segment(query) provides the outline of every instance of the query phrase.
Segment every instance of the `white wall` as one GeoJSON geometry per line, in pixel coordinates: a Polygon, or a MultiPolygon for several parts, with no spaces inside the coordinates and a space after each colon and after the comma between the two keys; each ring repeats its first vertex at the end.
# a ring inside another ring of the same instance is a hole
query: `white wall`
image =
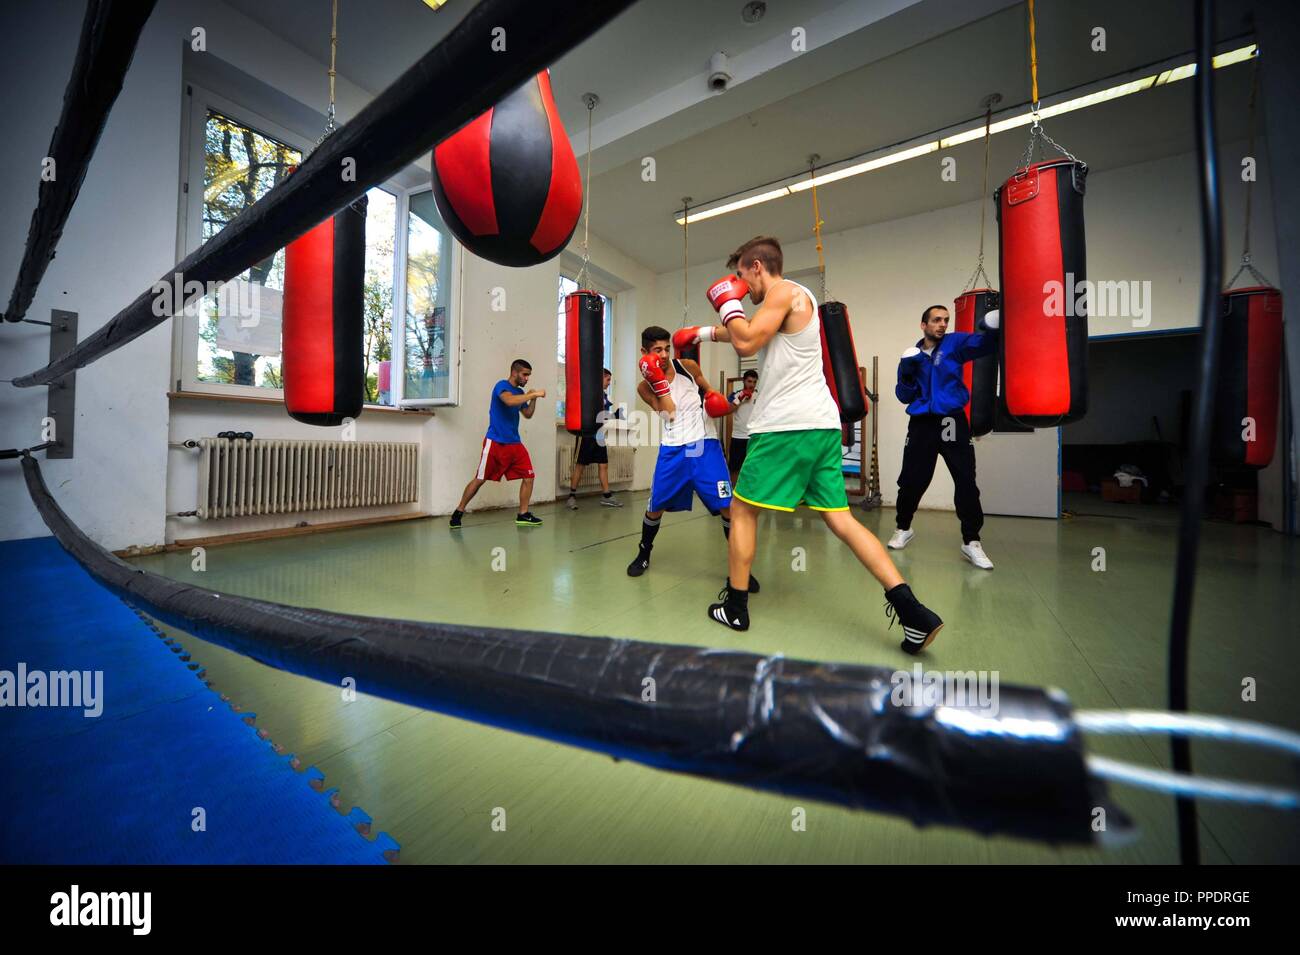
{"type": "MultiPolygon", "coordinates": [[[[879,455],[884,502],[893,505],[907,422],[903,407],[894,396],[898,355],[920,337],[919,317],[926,305],[951,304],[974,268],[980,217],[979,202],[970,203],[824,236],[828,292],[848,305],[860,364],[870,368],[871,355],[880,355],[879,455]]],[[[1090,319],[1090,335],[1122,334],[1195,326],[1201,273],[1194,157],[1190,153],[1089,175],[1085,208],[1089,280],[1150,282],[1150,317],[1090,319]]],[[[982,501],[987,513],[1054,517],[1057,512],[1057,428],[1026,434],[992,434],[976,441],[982,501]]],[[[1266,181],[1260,183],[1255,199],[1254,260],[1266,274],[1276,275],[1270,202],[1266,181]]],[[[1239,253],[1244,197],[1239,183],[1227,180],[1224,189],[1226,233],[1232,273],[1239,253]]],[[[726,271],[721,260],[713,270],[698,265],[691,268],[691,322],[702,322],[712,317],[703,293],[712,280],[726,271]]],[[[782,236],[787,273],[816,267],[816,249],[813,240],[782,236]]],[[[952,510],[953,486],[941,465],[921,506],[952,510]]],[[[680,270],[658,276],[660,301],[673,304],[673,318],[680,320],[682,274],[680,270]]],[[[734,371],[734,352],[724,344],[705,344],[701,355],[713,378],[719,366],[734,371]]],[[[997,283],[997,224],[990,213],[986,237],[986,269],[997,283]]],[[[1245,144],[1225,144],[1224,157],[1242,155],[1245,144]]],[[[834,203],[833,186],[822,193],[822,203],[834,203]]]]}
{"type": "MultiPolygon", "coordinates": [[[[85,338],[174,264],[180,109],[180,28],[173,5],[161,4],[149,23],[52,262],[28,315],[48,322],[52,307],[79,312],[79,337],[85,338]]],[[[170,336],[163,327],[77,373],[75,458],[41,463],[46,480],[64,508],[93,538],[113,548],[163,540],[170,336]]],[[[85,4],[71,0],[53,0],[47,3],[27,3],[0,35],[0,75],[7,91],[6,147],[0,154],[0,283],[6,298],[16,275],[36,198],[37,184],[73,61],[85,4]]],[[[38,444],[47,388],[19,389],[0,384],[0,447],[38,444]]],[[[0,539],[40,536],[49,533],[28,499],[17,465],[0,466],[0,539]]],[[[35,325],[5,325],[0,356],[0,378],[8,379],[43,366],[49,359],[49,330],[35,325]]]]}

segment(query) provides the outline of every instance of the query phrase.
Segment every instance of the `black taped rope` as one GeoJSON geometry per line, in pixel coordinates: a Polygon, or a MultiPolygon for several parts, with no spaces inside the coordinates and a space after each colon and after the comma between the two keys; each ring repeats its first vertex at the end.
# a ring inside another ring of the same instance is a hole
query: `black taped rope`
{"type": "Polygon", "coordinates": [[[121,89],[141,34],[157,0],[89,0],[83,21],[76,57],[65,93],[60,117],[55,127],[47,156],[53,163],[53,179],[42,178],[20,266],[4,317],[7,322],[23,321],[54,253],[76,200],[110,112],[121,89]]]}
{"type": "Polygon", "coordinates": [[[207,590],[134,568],[98,546],[68,519],[49,493],[36,460],[25,455],[21,463],[31,499],[59,543],[102,585],[155,618],[279,669],[333,684],[351,676],[361,692],[665,769],[907,818],[919,825],[941,824],[1050,842],[1092,843],[1094,810],[1105,805],[1112,833],[1127,825],[1121,810],[1108,805],[1104,784],[1089,774],[1069,704],[1058,692],[1001,684],[995,714],[973,699],[968,707],[896,702],[897,673],[887,668],[811,662],[740,652],[541,632],[373,618],[284,605],[207,590]]]}

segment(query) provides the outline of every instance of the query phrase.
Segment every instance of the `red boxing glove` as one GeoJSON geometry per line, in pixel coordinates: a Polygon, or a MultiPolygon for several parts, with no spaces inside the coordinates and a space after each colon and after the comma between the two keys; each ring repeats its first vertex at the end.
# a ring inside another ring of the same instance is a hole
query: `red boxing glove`
{"type": "Polygon", "coordinates": [[[702,341],[714,341],[715,326],[704,326],[702,327],[688,327],[677,330],[672,337],[672,344],[675,351],[680,351],[691,347],[702,341]]]}
{"type": "Polygon", "coordinates": [[[741,400],[747,400],[752,399],[754,393],[753,389],[747,388],[742,390],[741,395],[741,400]]]}
{"type": "Polygon", "coordinates": [[[723,326],[736,317],[745,317],[741,301],[749,291],[747,284],[734,273],[717,281],[708,289],[707,296],[710,303],[719,313],[723,326]]]}
{"type": "Polygon", "coordinates": [[[712,418],[718,418],[730,414],[734,409],[731,403],[725,396],[718,392],[710,390],[705,395],[703,401],[703,407],[707,415],[712,418]]]}
{"type": "Polygon", "coordinates": [[[670,389],[670,385],[657,357],[652,354],[647,354],[642,356],[638,363],[640,371],[643,377],[650,385],[655,395],[659,397],[668,396],[670,389]]]}

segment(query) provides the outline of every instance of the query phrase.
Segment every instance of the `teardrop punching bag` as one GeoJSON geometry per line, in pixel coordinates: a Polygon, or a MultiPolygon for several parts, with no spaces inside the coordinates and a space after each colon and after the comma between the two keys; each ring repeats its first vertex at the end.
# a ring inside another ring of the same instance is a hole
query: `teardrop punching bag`
{"type": "Polygon", "coordinates": [[[861,378],[847,308],[843,303],[833,301],[819,304],[818,311],[822,349],[823,370],[828,386],[840,412],[841,421],[845,424],[861,420],[867,413],[867,402],[861,378]]]}
{"type": "Polygon", "coordinates": [[[1219,382],[1217,388],[1212,436],[1212,456],[1216,464],[1267,467],[1271,462],[1277,442],[1281,368],[1283,304],[1281,292],[1267,285],[1226,291],[1222,297],[1224,313],[1220,343],[1219,382]]]}
{"type": "Polygon", "coordinates": [[[286,246],[282,323],[282,368],[285,406],[291,417],[306,424],[332,427],[361,414],[364,400],[364,333],[363,300],[367,198],[363,196],[286,246]]]}
{"type": "MultiPolygon", "coordinates": [[[[965,408],[972,435],[983,436],[994,429],[997,399],[998,359],[997,354],[987,354],[963,365],[963,377],[970,396],[965,408]]],[[[987,312],[999,310],[999,296],[997,291],[989,289],[974,289],[963,293],[954,301],[955,331],[967,333],[983,333],[988,331],[982,323],[987,312]]]]}
{"type": "Polygon", "coordinates": [[[1088,337],[1086,300],[1076,301],[1075,287],[1087,277],[1083,207],[1087,166],[1077,161],[1064,158],[1035,163],[1016,172],[994,193],[999,228],[1002,311],[999,360],[1006,413],[1022,424],[1037,427],[1052,427],[1082,418],[1087,408],[1086,354],[1088,337]]]}
{"type": "Polygon", "coordinates": [[[599,415],[603,408],[603,315],[604,309],[601,297],[594,291],[582,289],[565,296],[566,329],[565,372],[566,393],[565,426],[570,434],[588,436],[596,434],[601,423],[599,415]]]}
{"type": "Polygon", "coordinates": [[[583,196],[579,167],[555,106],[548,71],[544,71],[435,147],[432,164],[433,193],[439,212],[455,237],[474,254],[504,266],[525,267],[539,264],[557,255],[571,239],[581,212],[583,196]]]}

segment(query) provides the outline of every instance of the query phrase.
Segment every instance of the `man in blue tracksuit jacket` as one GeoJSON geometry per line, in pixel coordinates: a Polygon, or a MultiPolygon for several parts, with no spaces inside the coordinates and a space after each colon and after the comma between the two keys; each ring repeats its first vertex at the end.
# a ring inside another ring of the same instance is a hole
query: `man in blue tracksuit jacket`
{"type": "MultiPolygon", "coordinates": [[[[902,550],[915,534],[910,527],[917,507],[932,479],[938,455],[943,457],[955,484],[955,503],[963,538],[962,553],[974,566],[989,570],[994,566],[984,553],[980,539],[983,517],[975,474],[977,464],[965,407],[971,397],[963,379],[963,363],[993,352],[997,346],[996,332],[967,333],[947,331],[950,314],[945,306],[931,306],[924,311],[921,322],[923,338],[904,352],[899,365],[896,395],[906,406],[910,417],[900,476],[896,512],[897,529],[887,546],[902,550]]],[[[984,321],[990,329],[998,328],[998,312],[989,312],[984,321]]]]}

